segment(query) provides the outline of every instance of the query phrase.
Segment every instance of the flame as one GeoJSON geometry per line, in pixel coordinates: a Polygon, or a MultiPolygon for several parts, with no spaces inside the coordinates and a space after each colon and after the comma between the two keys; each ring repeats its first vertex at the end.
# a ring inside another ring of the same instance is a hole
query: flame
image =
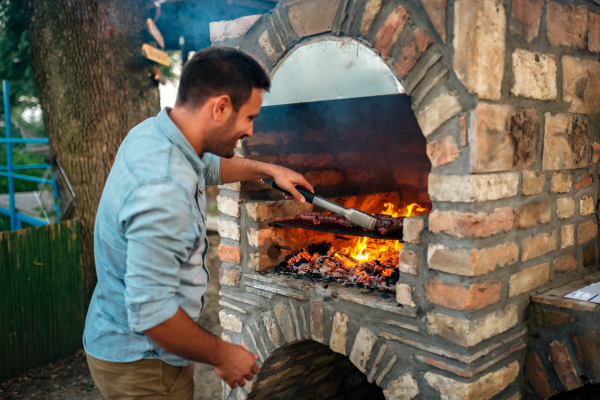
{"type": "Polygon", "coordinates": [[[413,215],[413,211],[420,212],[427,211],[427,208],[422,208],[418,203],[413,203],[405,207],[406,211],[402,213],[396,210],[396,207],[391,203],[388,202],[384,204],[385,209],[379,214],[389,215],[395,218],[402,217],[409,217],[413,215]]]}

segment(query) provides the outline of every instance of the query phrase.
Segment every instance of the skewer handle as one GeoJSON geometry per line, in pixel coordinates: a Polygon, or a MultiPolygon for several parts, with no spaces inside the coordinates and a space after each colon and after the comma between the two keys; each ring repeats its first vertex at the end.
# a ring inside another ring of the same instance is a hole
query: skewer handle
{"type": "MultiPolygon", "coordinates": [[[[312,205],[314,199],[316,195],[299,186],[296,186],[296,189],[303,195],[307,202],[311,203],[312,205]]],[[[261,182],[270,186],[278,190],[291,196],[291,193],[290,193],[277,185],[273,179],[262,178],[261,182]]]]}

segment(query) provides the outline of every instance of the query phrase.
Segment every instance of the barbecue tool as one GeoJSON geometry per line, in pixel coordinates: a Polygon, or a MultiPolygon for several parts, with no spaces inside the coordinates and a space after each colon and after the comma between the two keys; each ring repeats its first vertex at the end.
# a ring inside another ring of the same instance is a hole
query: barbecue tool
{"type": "MultiPolygon", "coordinates": [[[[377,221],[377,218],[371,215],[356,209],[352,209],[344,207],[336,203],[314,194],[296,185],[296,188],[305,198],[308,202],[340,215],[344,216],[347,220],[368,230],[371,231],[373,230],[377,221]]],[[[273,179],[262,178],[262,183],[266,184],[291,196],[291,194],[277,185],[273,179]]]]}

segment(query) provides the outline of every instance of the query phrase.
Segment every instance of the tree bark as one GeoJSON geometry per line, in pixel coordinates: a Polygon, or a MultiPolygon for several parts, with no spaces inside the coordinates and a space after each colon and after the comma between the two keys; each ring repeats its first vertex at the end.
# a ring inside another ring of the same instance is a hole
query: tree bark
{"type": "Polygon", "coordinates": [[[158,88],[153,79],[152,65],[141,56],[141,49],[145,36],[145,20],[151,12],[152,2],[147,0],[23,0],[27,21],[27,35],[31,50],[32,66],[45,126],[49,139],[51,151],[56,154],[76,194],[74,217],[81,220],[82,265],[86,300],[90,300],[96,281],[94,255],[93,232],[97,207],[108,175],[120,144],[130,129],[148,117],[156,115],[160,108],[158,88]]]}

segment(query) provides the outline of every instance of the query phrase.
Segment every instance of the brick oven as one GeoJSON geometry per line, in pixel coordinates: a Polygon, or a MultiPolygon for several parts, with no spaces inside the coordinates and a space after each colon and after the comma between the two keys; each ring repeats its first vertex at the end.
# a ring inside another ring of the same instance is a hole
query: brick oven
{"type": "MultiPolygon", "coordinates": [[[[214,45],[234,46],[254,56],[272,74],[275,91],[286,87],[282,68],[313,61],[297,56],[314,43],[329,41],[368,49],[403,88],[403,93],[306,100],[264,107],[256,121],[254,136],[239,144],[237,155],[284,165],[304,173],[320,195],[368,212],[407,215],[401,234],[367,238],[310,226],[293,226],[299,213],[314,211],[313,206],[282,199],[282,194],[257,181],[220,186],[219,207],[223,339],[242,344],[259,355],[261,371],[250,385],[232,391],[224,387],[224,399],[499,399],[544,398],[600,380],[600,356],[586,354],[586,349],[600,349],[600,342],[589,321],[597,321],[596,305],[561,298],[567,291],[597,280],[597,225],[600,88],[600,5],[590,1],[494,0],[283,0],[268,14],[211,24],[211,39],[214,45]],[[369,267],[369,280],[326,273],[285,274],[286,261],[307,249],[305,260],[333,249],[358,263],[362,254],[384,248],[369,267]]],[[[319,76],[301,75],[296,80],[308,88],[317,86],[319,76]]],[[[346,85],[365,85],[359,78],[346,85]]]]}

